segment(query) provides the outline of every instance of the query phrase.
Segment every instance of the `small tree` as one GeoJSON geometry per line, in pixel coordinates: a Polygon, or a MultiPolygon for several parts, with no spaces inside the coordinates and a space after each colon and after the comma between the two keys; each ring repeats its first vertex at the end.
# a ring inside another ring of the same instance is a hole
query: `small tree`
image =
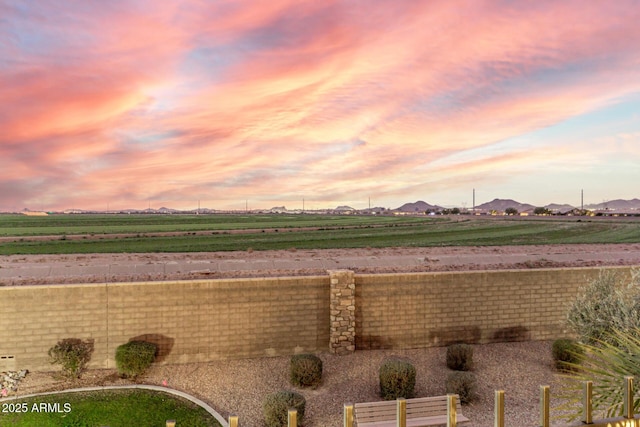
{"type": "Polygon", "coordinates": [[[547,208],[543,207],[536,207],[534,210],[534,214],[537,215],[546,215],[550,214],[550,212],[547,208]]]}
{"type": "Polygon", "coordinates": [[[505,209],[505,214],[510,215],[516,215],[518,214],[518,210],[517,209],[513,207],[510,207],[505,209]]]}

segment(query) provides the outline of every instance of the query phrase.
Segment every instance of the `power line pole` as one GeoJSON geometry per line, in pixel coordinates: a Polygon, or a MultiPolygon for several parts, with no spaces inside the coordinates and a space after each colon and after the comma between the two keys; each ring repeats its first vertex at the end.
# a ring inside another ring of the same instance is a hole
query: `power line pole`
{"type": "Polygon", "coordinates": [[[475,205],[476,207],[475,200],[475,188],[473,188],[473,212],[475,215],[475,208],[476,210],[475,205]]]}

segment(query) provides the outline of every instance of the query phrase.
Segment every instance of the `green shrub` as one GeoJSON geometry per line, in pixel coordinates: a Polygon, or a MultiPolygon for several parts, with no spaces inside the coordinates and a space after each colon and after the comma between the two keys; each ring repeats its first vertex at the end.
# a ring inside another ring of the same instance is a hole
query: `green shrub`
{"type": "Polygon", "coordinates": [[[69,377],[74,378],[78,378],[85,369],[91,357],[95,343],[92,339],[84,341],[80,339],[72,338],[67,338],[60,341],[54,346],[49,349],[48,353],[51,363],[61,365],[64,374],[69,377]]]}
{"type": "Polygon", "coordinates": [[[460,371],[467,371],[473,369],[473,347],[467,344],[453,344],[447,348],[446,359],[447,367],[453,370],[460,371]]]}
{"type": "Polygon", "coordinates": [[[159,347],[155,344],[143,341],[131,341],[117,347],[115,358],[117,371],[123,377],[135,378],[144,373],[154,361],[159,347]]]}
{"type": "Polygon", "coordinates": [[[263,411],[265,422],[268,427],[280,427],[287,426],[288,420],[288,409],[297,409],[297,421],[300,424],[304,416],[306,403],[304,396],[294,391],[283,390],[266,396],[263,402],[263,411]]]}
{"type": "Polygon", "coordinates": [[[572,370],[572,365],[580,364],[584,356],[584,350],[575,340],[567,339],[558,339],[553,342],[552,347],[552,355],[557,369],[564,370],[572,370]]]}
{"type": "Polygon", "coordinates": [[[389,359],[383,363],[379,370],[380,390],[381,397],[386,400],[393,400],[400,397],[407,398],[412,398],[413,396],[416,379],[416,369],[410,362],[398,359],[389,359]]]}
{"type": "Polygon", "coordinates": [[[581,288],[578,295],[569,308],[567,315],[568,326],[578,335],[580,341],[586,344],[596,344],[611,339],[615,331],[632,331],[640,329],[640,270],[632,269],[630,282],[618,272],[609,270],[602,270],[599,275],[586,286],[581,288]]]}
{"type": "Polygon", "coordinates": [[[317,387],[320,383],[322,379],[323,364],[321,359],[315,355],[311,354],[301,354],[292,356],[290,366],[290,380],[292,385],[300,387],[317,387]]]}
{"type": "Polygon", "coordinates": [[[469,403],[474,399],[476,392],[476,387],[477,387],[475,375],[471,372],[465,371],[457,371],[449,374],[445,382],[446,394],[455,394],[459,395],[461,403],[469,403]]]}

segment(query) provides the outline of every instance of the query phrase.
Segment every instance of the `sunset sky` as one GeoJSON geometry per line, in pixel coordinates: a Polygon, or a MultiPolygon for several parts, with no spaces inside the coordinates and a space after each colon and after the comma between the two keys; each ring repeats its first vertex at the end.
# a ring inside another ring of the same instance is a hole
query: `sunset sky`
{"type": "Polygon", "coordinates": [[[168,207],[230,209],[285,207],[313,209],[346,205],[361,209],[371,205],[391,208],[417,200],[448,206],[471,206],[474,187],[478,204],[500,197],[533,204],[568,203],[579,206],[581,188],[587,203],[640,197],[640,1],[601,1],[269,0],[108,0],[0,0],[0,211],[168,207]]]}

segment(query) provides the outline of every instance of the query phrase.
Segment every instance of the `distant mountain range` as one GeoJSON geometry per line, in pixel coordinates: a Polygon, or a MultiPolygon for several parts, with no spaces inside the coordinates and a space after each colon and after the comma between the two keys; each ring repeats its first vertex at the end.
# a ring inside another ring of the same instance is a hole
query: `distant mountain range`
{"type": "MultiPolygon", "coordinates": [[[[581,207],[567,204],[552,203],[544,206],[535,206],[527,203],[523,203],[510,199],[497,199],[475,206],[476,212],[504,212],[509,208],[514,208],[519,212],[532,212],[537,207],[543,207],[554,213],[565,213],[581,207]]],[[[395,209],[389,209],[381,207],[362,209],[355,209],[346,205],[336,207],[304,212],[331,213],[378,213],[387,212],[412,213],[439,212],[446,208],[420,200],[412,203],[406,203],[395,209]]],[[[640,214],[640,199],[635,198],[630,200],[617,199],[595,204],[588,204],[583,207],[589,211],[604,212],[640,214]]],[[[131,209],[112,211],[106,213],[152,214],[197,213],[203,214],[222,213],[231,213],[237,211],[211,209],[207,208],[187,210],[181,210],[162,207],[158,209],[131,209]]],[[[284,205],[266,210],[252,210],[252,212],[291,213],[302,213],[302,210],[289,210],[284,205]]],[[[104,213],[104,211],[95,211],[75,209],[65,211],[62,213],[104,213]]],[[[26,214],[37,212],[25,208],[22,212],[26,214]]]]}
{"type": "Polygon", "coordinates": [[[514,208],[518,210],[518,212],[523,212],[535,209],[535,206],[529,204],[523,203],[518,202],[510,199],[495,199],[491,201],[486,203],[476,206],[476,210],[486,211],[490,211],[494,210],[496,211],[503,212],[509,208],[514,208]]]}
{"type": "Polygon", "coordinates": [[[636,210],[640,209],[640,199],[636,198],[630,200],[617,199],[615,200],[605,201],[601,203],[585,205],[585,209],[602,210],[622,210],[631,209],[636,210]]]}
{"type": "MultiPolygon", "coordinates": [[[[630,200],[619,199],[607,201],[601,203],[585,205],[584,209],[595,211],[607,211],[640,213],[640,199],[636,198],[630,200]]],[[[514,208],[519,212],[529,212],[534,210],[537,206],[520,202],[510,199],[497,199],[475,206],[476,211],[488,212],[492,211],[503,212],[509,208],[514,208]]],[[[423,201],[418,201],[414,203],[407,203],[393,210],[400,212],[424,212],[430,210],[436,211],[444,209],[437,205],[432,205],[423,201]]],[[[553,203],[544,206],[540,206],[554,212],[564,213],[581,207],[567,204],[561,204],[553,203]]]]}
{"type": "Polygon", "coordinates": [[[413,212],[425,212],[430,210],[433,211],[438,211],[444,209],[441,207],[436,205],[432,205],[427,203],[423,201],[419,201],[412,203],[405,203],[394,211],[410,213],[413,212]]]}

